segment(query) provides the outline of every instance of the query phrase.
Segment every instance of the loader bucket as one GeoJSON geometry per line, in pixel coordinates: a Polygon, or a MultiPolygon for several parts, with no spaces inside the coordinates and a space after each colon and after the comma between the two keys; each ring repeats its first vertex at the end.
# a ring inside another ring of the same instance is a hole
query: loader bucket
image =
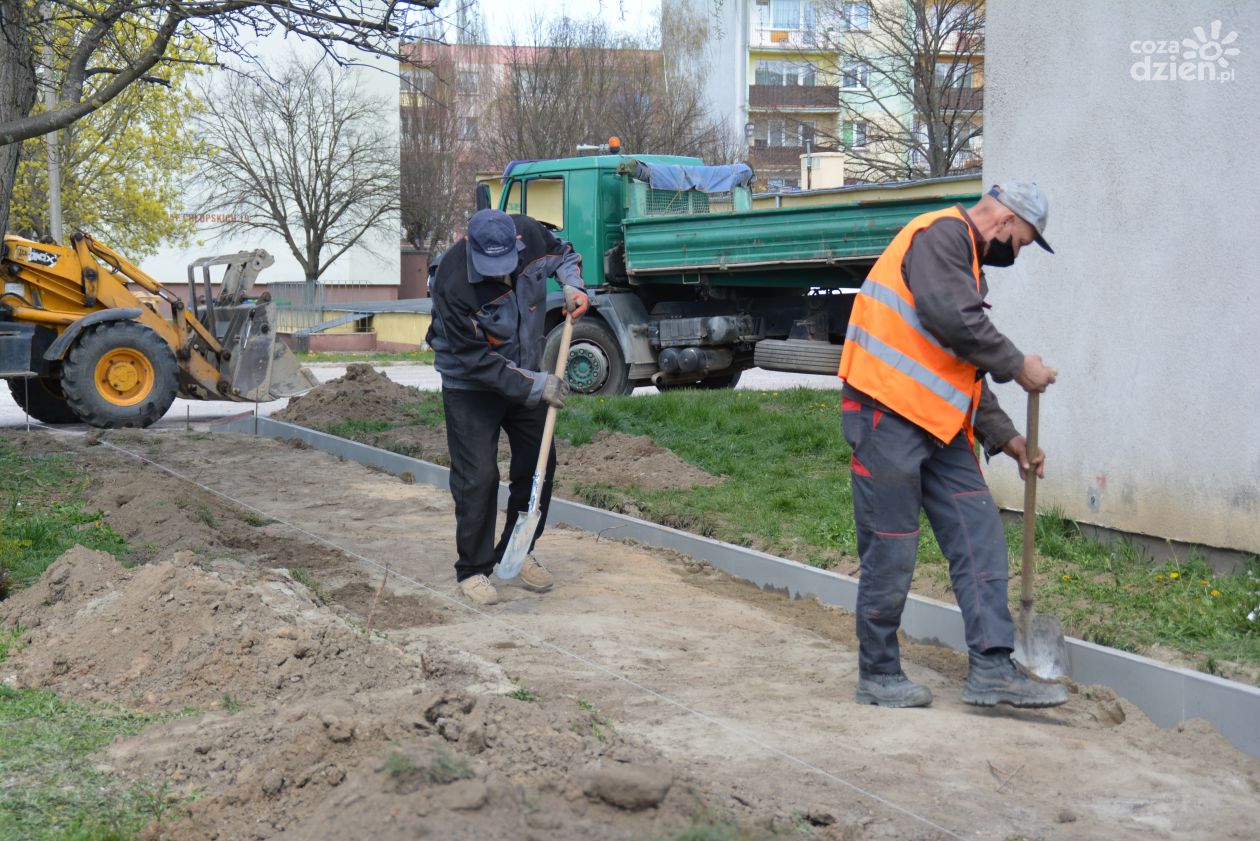
{"type": "Polygon", "coordinates": [[[228,396],[233,400],[265,402],[297,395],[320,383],[309,370],[301,367],[293,353],[282,343],[277,341],[278,335],[273,328],[274,318],[274,304],[260,301],[245,313],[235,314],[224,338],[224,345],[230,352],[221,367],[220,374],[229,384],[228,396]]]}

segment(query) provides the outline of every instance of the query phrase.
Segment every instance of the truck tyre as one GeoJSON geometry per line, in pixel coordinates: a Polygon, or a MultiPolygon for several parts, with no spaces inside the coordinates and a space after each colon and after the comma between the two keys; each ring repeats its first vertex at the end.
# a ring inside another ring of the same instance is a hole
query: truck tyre
{"type": "Polygon", "coordinates": [[[767,370],[834,375],[838,374],[842,346],[821,341],[799,340],[780,340],[764,339],[756,343],[754,350],[754,366],[767,370]]]}
{"type": "MultiPolygon", "coordinates": [[[[575,393],[586,395],[613,396],[629,393],[629,371],[619,343],[610,328],[602,321],[589,315],[574,323],[566,379],[575,393]]],[[[556,326],[548,335],[544,352],[544,369],[554,371],[563,324],[556,326]]]]}
{"type": "Polygon", "coordinates": [[[58,379],[49,377],[32,377],[28,379],[12,378],[8,380],[9,388],[14,401],[32,417],[46,424],[61,424],[76,423],[80,420],[65,398],[58,379]]]}
{"type": "Polygon", "coordinates": [[[130,321],[115,321],[96,325],[83,332],[68,353],[62,368],[61,387],[69,404],[84,423],[101,428],[147,427],[162,417],[171,406],[177,391],[177,363],[172,349],[156,332],[141,323],[130,321]]]}
{"type": "Polygon", "coordinates": [[[694,383],[661,383],[656,386],[661,392],[689,388],[707,390],[734,389],[741,378],[742,371],[707,377],[694,383]]]}

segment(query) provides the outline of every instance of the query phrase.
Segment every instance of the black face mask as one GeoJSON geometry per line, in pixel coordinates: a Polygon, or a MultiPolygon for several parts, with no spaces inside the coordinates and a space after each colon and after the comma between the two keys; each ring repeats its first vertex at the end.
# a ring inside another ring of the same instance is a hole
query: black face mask
{"type": "Polygon", "coordinates": [[[1012,245],[1012,237],[1004,241],[995,239],[990,240],[988,250],[982,261],[983,265],[994,267],[1009,267],[1014,263],[1016,255],[1012,245]]]}

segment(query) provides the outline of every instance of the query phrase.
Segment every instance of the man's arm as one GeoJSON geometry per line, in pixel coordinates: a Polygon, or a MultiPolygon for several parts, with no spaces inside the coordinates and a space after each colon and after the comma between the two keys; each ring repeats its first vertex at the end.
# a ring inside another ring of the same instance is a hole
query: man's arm
{"type": "Polygon", "coordinates": [[[1015,377],[1024,367],[1024,354],[995,327],[987,315],[971,267],[971,232],[966,222],[956,219],[941,219],[916,235],[903,261],[903,275],[914,296],[916,311],[924,327],[961,358],[993,376],[995,382],[1006,382],[1015,377]]]}
{"type": "Polygon", "coordinates": [[[463,262],[464,256],[461,252],[455,261],[445,259],[439,269],[432,303],[442,326],[442,336],[446,342],[448,352],[455,357],[457,370],[445,372],[459,379],[472,381],[528,407],[536,406],[541,398],[547,376],[543,373],[521,369],[494,349],[493,340],[482,328],[476,319],[476,313],[481,305],[463,273],[450,263],[463,262]]]}
{"type": "Polygon", "coordinates": [[[996,398],[985,381],[982,385],[981,396],[974,421],[974,430],[988,458],[1000,452],[1004,452],[1015,460],[1019,466],[1019,479],[1023,480],[1030,466],[1035,466],[1038,477],[1044,477],[1045,453],[1039,448],[1037,454],[1028,454],[1026,438],[1019,434],[1010,419],[1001,408],[996,398]]]}
{"type": "Polygon", "coordinates": [[[1001,407],[995,395],[989,387],[987,382],[982,382],[982,390],[974,421],[975,433],[988,457],[1003,451],[1005,445],[1019,434],[1009,417],[1001,407]]]}

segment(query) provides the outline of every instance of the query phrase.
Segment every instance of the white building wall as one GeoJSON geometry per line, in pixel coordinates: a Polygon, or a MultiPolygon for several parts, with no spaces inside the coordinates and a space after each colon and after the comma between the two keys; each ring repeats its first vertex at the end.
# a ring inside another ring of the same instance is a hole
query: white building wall
{"type": "MultiPolygon", "coordinates": [[[[706,21],[708,36],[700,62],[705,71],[705,94],[710,113],[723,120],[731,137],[741,140],[744,136],[744,127],[748,120],[747,101],[747,62],[749,7],[752,0],[725,0],[720,4],[705,0],[664,0],[683,4],[706,21]]],[[[730,163],[727,161],[706,161],[713,164],[730,163]]]]}
{"type": "MultiPolygon", "coordinates": [[[[1254,144],[1260,132],[1260,4],[1250,0],[1095,0],[1071,4],[992,0],[987,5],[985,181],[1035,179],[1049,195],[1051,256],[1033,247],[1014,268],[989,272],[994,321],[1027,353],[1039,353],[1062,372],[1042,401],[1041,430],[1049,468],[1037,502],[1083,521],[1129,531],[1226,548],[1260,551],[1260,204],[1260,160],[1254,144]],[[1213,21],[1220,21],[1219,38],[1239,32],[1224,66],[1181,68],[1186,56],[1142,50],[1187,49],[1181,39],[1197,41],[1196,26],[1211,40],[1213,21]],[[1166,80],[1170,57],[1179,78],[1166,80]]],[[[1004,458],[987,471],[1001,505],[1020,509],[1023,498],[1016,474],[1004,458]]],[[[1024,395],[1016,386],[999,386],[998,396],[1019,426],[1024,426],[1024,395]]]]}
{"type": "MultiPolygon", "coordinates": [[[[260,283],[303,282],[304,274],[282,238],[260,231],[222,235],[213,224],[200,224],[187,247],[169,245],[139,264],[142,270],[162,282],[183,283],[187,277],[187,264],[199,257],[264,247],[276,258],[275,264],[260,276],[260,283]]],[[[325,284],[397,285],[400,278],[400,215],[395,212],[334,263],[321,278],[325,284]]],[[[363,90],[384,99],[385,106],[379,118],[381,123],[393,126],[392,137],[399,137],[399,85],[396,60],[355,51],[353,72],[359,75],[363,90]]],[[[317,45],[303,38],[273,36],[259,42],[256,54],[268,63],[281,63],[294,54],[312,58],[323,52],[317,45]]],[[[174,208],[173,212],[195,213],[197,198],[204,189],[194,175],[187,189],[188,207],[174,208]]]]}

